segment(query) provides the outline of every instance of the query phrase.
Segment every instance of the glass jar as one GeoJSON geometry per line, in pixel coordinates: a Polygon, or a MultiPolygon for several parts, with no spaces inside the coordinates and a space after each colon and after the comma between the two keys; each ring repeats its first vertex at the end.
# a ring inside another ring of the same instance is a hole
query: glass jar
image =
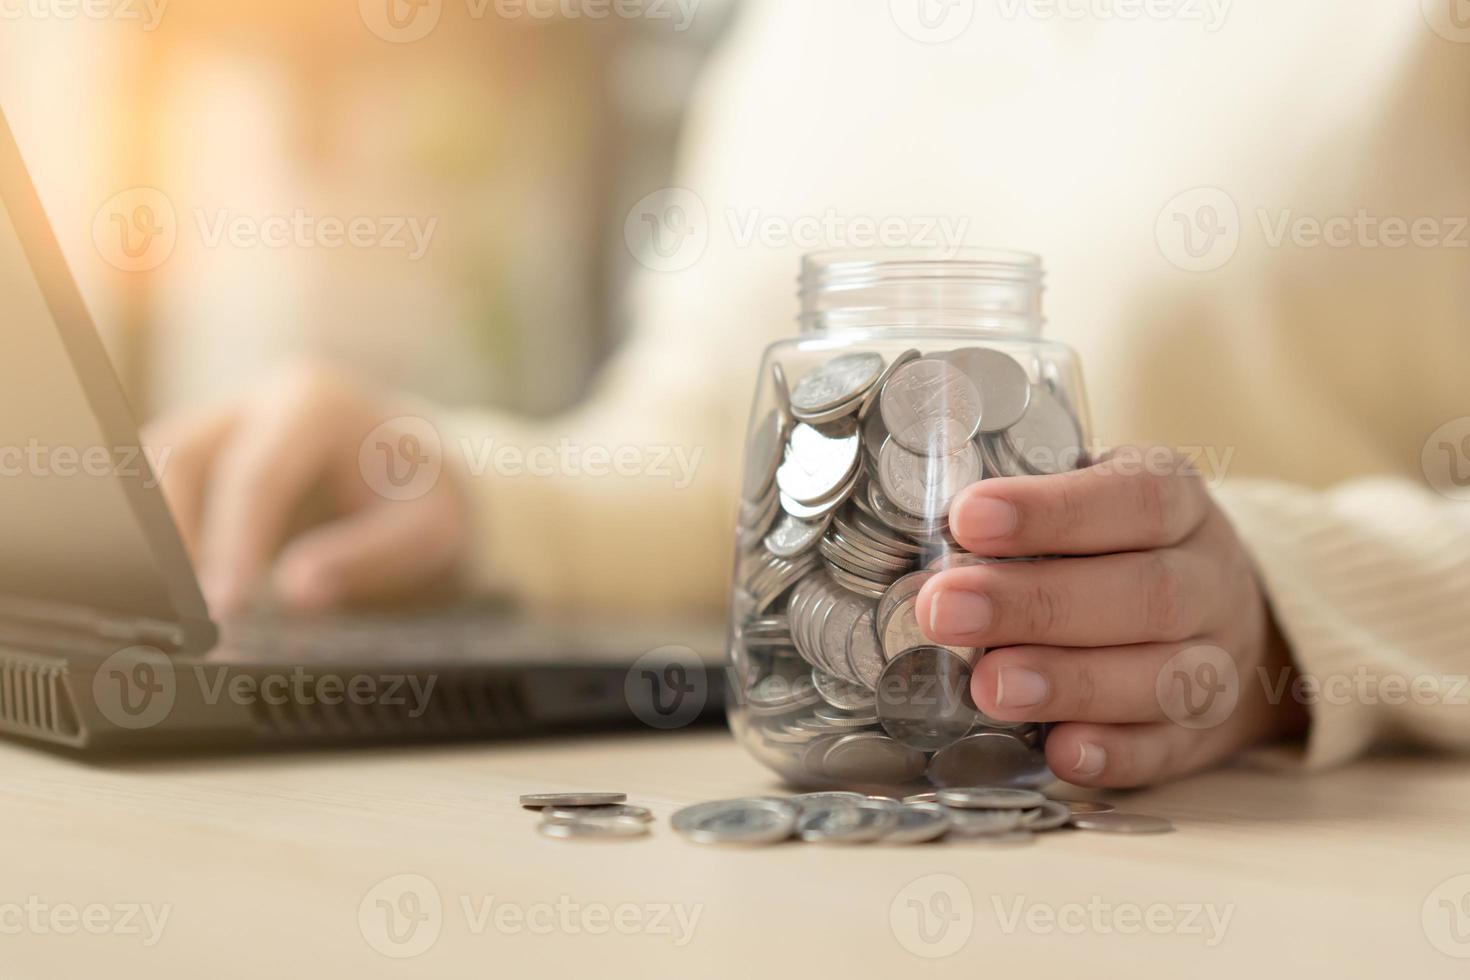
{"type": "Polygon", "coordinates": [[[1031,254],[993,250],[967,250],[942,256],[914,251],[828,252],[805,257],[800,275],[800,333],[767,349],[760,369],[746,451],[731,610],[730,727],[751,753],[794,785],[824,787],[1039,786],[1052,780],[1044,758],[1045,725],[1004,723],[979,713],[970,693],[971,668],[984,651],[937,646],[922,634],[915,612],[920,588],[942,570],[993,560],[961,550],[948,530],[948,508],[959,490],[988,477],[1053,474],[1085,465],[1090,426],[1078,358],[1068,347],[1041,339],[1043,263],[1031,254]]]}

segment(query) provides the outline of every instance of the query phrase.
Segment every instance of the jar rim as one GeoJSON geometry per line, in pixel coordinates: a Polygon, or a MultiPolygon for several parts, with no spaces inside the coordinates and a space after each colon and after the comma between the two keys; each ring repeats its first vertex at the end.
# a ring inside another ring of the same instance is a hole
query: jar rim
{"type": "Polygon", "coordinates": [[[984,247],[955,248],[931,248],[832,249],[809,253],[803,257],[801,277],[804,286],[828,288],[860,285],[865,282],[911,279],[943,279],[956,282],[971,281],[1040,282],[1044,274],[1043,260],[1038,254],[1019,250],[984,247]]]}

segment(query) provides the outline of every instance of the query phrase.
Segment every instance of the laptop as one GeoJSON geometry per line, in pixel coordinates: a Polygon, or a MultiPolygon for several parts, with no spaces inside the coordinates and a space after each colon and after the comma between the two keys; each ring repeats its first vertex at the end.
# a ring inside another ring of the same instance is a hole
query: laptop
{"type": "Polygon", "coordinates": [[[4,323],[5,355],[0,361],[0,734],[91,752],[167,747],[524,736],[631,726],[668,730],[723,718],[722,628],[719,623],[544,623],[490,605],[404,614],[354,615],[295,621],[262,616],[219,627],[212,621],[118,381],[49,225],[8,124],[0,114],[0,317],[4,323]]]}

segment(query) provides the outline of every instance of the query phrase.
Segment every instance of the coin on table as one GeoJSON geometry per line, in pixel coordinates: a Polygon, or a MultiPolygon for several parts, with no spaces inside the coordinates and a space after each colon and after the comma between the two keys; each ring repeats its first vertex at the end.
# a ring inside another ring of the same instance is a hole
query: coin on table
{"type": "Polygon", "coordinates": [[[797,825],[797,832],[803,841],[814,843],[846,844],[867,843],[878,839],[894,829],[898,822],[897,805],[863,798],[860,802],[837,802],[803,809],[797,825]]]}
{"type": "Polygon", "coordinates": [[[791,393],[791,404],[797,415],[813,415],[830,411],[864,394],[883,372],[885,360],[877,353],[852,353],[837,357],[809,371],[800,378],[791,393]]]}
{"type": "Polygon", "coordinates": [[[878,482],[885,497],[907,514],[934,522],[945,518],[955,497],[965,488],[981,479],[983,470],[980,455],[974,445],[968,442],[958,451],[942,457],[929,457],[910,452],[890,437],[880,452],[878,463],[878,482]]]}
{"type": "Polygon", "coordinates": [[[753,797],[698,804],[678,811],[672,819],[673,829],[693,842],[715,844],[768,844],[788,839],[794,829],[798,810],[787,801],[765,798],[753,797]]]}
{"type": "Polygon", "coordinates": [[[796,807],[800,812],[836,804],[854,804],[869,799],[864,794],[848,791],[823,791],[799,794],[788,798],[787,802],[796,807]]]}
{"type": "Polygon", "coordinates": [[[1114,833],[1139,834],[1154,834],[1171,832],[1176,829],[1171,822],[1162,818],[1114,811],[1102,813],[1073,814],[1071,821],[1073,826],[1083,830],[1114,833]]]}
{"type": "Polygon", "coordinates": [[[922,646],[903,651],[885,666],[875,693],[879,723],[890,736],[904,745],[924,751],[940,750],[963,738],[976,724],[977,712],[970,694],[971,667],[964,657],[942,647],[922,646]]]}
{"type": "Polygon", "coordinates": [[[542,810],[542,816],[545,821],[553,823],[564,823],[616,819],[635,819],[650,823],[654,818],[652,812],[644,807],[622,804],[582,807],[548,807],[542,810]]]}
{"type": "Polygon", "coordinates": [[[625,839],[646,836],[649,832],[649,823],[636,818],[623,817],[571,822],[543,822],[538,829],[545,836],[561,839],[625,839]]]}
{"type": "Polygon", "coordinates": [[[951,834],[960,837],[976,837],[1013,832],[1020,828],[1022,819],[1021,811],[1013,810],[973,810],[951,809],[951,834]]]}
{"type": "Polygon", "coordinates": [[[977,785],[1022,787],[1028,788],[1044,784],[1053,778],[1047,766],[1044,752],[1028,745],[1013,733],[985,731],[969,735],[937,752],[930,761],[927,775],[937,786],[960,787],[977,785]]]}
{"type": "Polygon", "coordinates": [[[994,787],[957,787],[938,790],[938,802],[952,808],[994,810],[1023,810],[1038,807],[1047,801],[1042,794],[1029,790],[994,787]]]}
{"type": "Polygon", "coordinates": [[[520,796],[520,806],[528,808],[565,807],[587,807],[602,806],[625,803],[627,799],[626,793],[616,792],[571,792],[567,793],[529,794],[520,796]]]}
{"type": "Polygon", "coordinates": [[[1021,818],[1021,826],[1036,833],[1058,829],[1068,824],[1072,818],[1072,812],[1065,803],[1047,800],[1035,808],[1022,811],[1021,818]]]}
{"type": "Polygon", "coordinates": [[[913,844],[929,842],[944,836],[951,827],[951,813],[945,808],[933,803],[904,804],[897,808],[897,824],[882,837],[882,843],[899,844],[913,844]]]}
{"type": "Polygon", "coordinates": [[[966,348],[939,355],[966,375],[980,392],[982,408],[980,432],[993,433],[1008,429],[1025,415],[1031,396],[1031,384],[1024,368],[1015,359],[1000,351],[986,348],[966,348]]]}
{"type": "Polygon", "coordinates": [[[1031,401],[1024,417],[1006,432],[1005,439],[1024,467],[1032,473],[1043,475],[1057,474],[1074,470],[1081,465],[1084,452],[1080,427],[1070,411],[1046,388],[1033,386],[1031,401]]]}
{"type": "Polygon", "coordinates": [[[793,430],[786,459],[777,470],[776,480],[781,493],[800,504],[813,505],[827,501],[842,490],[851,481],[860,453],[859,437],[854,427],[839,427],[830,433],[802,423],[793,430]]]}
{"type": "Polygon", "coordinates": [[[1084,814],[1107,813],[1116,812],[1116,807],[1109,803],[1094,801],[1068,801],[1058,801],[1067,806],[1072,814],[1084,814]]]}
{"type": "Polygon", "coordinates": [[[948,362],[937,358],[922,358],[904,365],[889,378],[879,398],[879,409],[891,437],[898,445],[912,453],[928,456],[944,456],[955,453],[968,446],[980,427],[982,411],[981,395],[973,383],[964,373],[948,362]]]}

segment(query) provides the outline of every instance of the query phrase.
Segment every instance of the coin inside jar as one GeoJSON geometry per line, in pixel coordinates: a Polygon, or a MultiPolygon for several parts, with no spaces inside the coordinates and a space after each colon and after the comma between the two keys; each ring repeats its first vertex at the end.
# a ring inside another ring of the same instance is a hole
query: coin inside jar
{"type": "Polygon", "coordinates": [[[1031,385],[1024,368],[1013,358],[999,350],[972,347],[951,351],[939,356],[953,365],[969,378],[981,395],[983,411],[979,431],[986,433],[996,433],[1010,428],[1024,416],[1031,398],[1031,385]]]}
{"type": "Polygon", "coordinates": [[[812,415],[830,411],[864,395],[884,371],[884,360],[880,355],[873,353],[852,353],[839,356],[809,371],[800,378],[791,394],[792,410],[799,416],[812,415]]]}
{"type": "Polygon", "coordinates": [[[974,444],[966,442],[962,448],[951,454],[937,457],[911,453],[890,436],[880,452],[878,463],[878,481],[886,498],[909,515],[935,520],[947,515],[954,498],[962,490],[982,477],[983,469],[980,455],[974,444]]]}
{"type": "Polygon", "coordinates": [[[801,504],[811,505],[825,501],[837,494],[851,480],[860,452],[860,441],[856,428],[830,433],[802,423],[793,430],[786,459],[777,470],[776,480],[781,493],[801,504]]]}
{"type": "Polygon", "coordinates": [[[924,646],[898,653],[885,667],[875,693],[879,723],[890,736],[902,744],[924,751],[940,750],[963,738],[976,725],[977,713],[970,692],[971,669],[964,657],[942,647],[924,646]]]}
{"type": "Polygon", "coordinates": [[[942,456],[958,452],[967,446],[979,430],[982,413],[981,395],[970,378],[952,364],[937,358],[922,358],[904,365],[889,378],[879,398],[879,408],[891,438],[908,451],[916,454],[942,456]]]}

